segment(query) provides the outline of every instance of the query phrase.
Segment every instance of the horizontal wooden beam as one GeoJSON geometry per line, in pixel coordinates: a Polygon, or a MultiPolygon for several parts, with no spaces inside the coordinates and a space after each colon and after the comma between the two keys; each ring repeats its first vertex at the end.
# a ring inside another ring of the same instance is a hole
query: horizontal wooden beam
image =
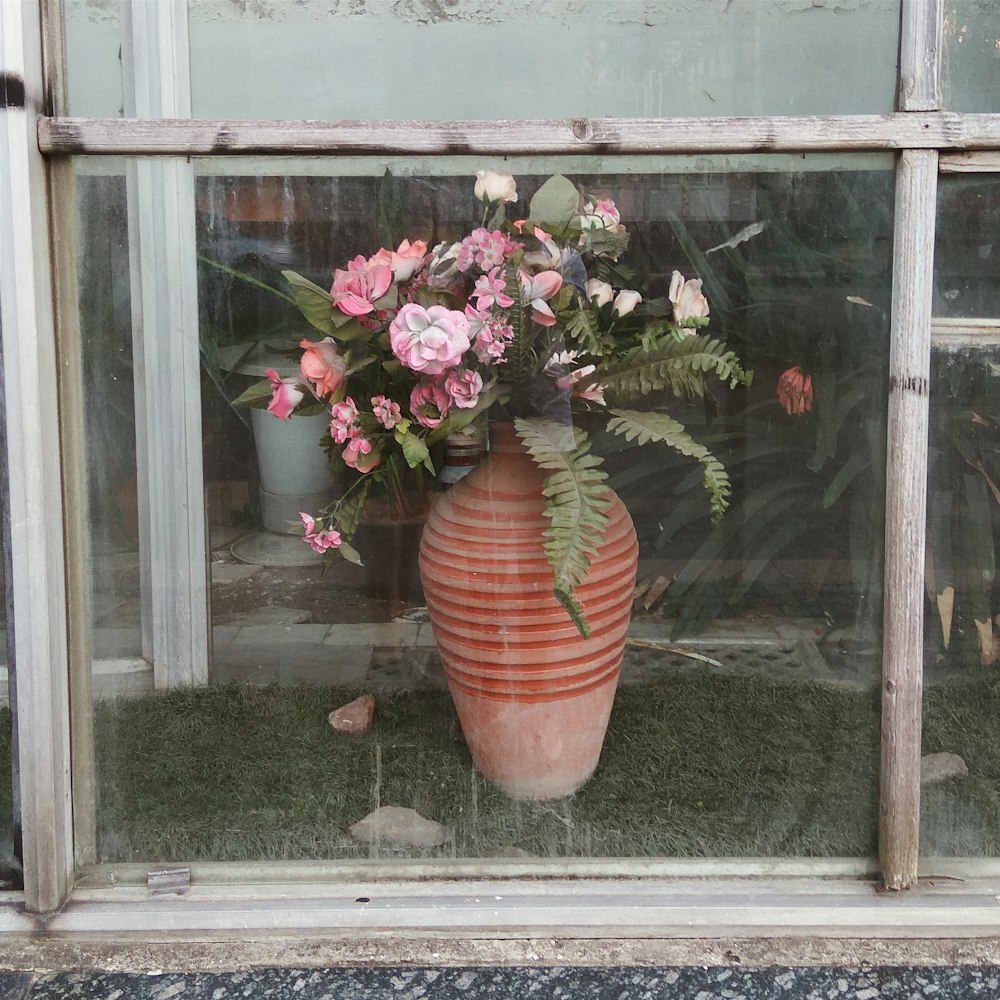
{"type": "Polygon", "coordinates": [[[1000,151],[985,151],[983,152],[970,152],[943,154],[939,160],[939,172],[944,173],[1000,173],[1000,151]]]}
{"type": "Polygon", "coordinates": [[[909,148],[969,150],[1000,149],[1000,114],[967,115],[935,112],[866,116],[735,118],[592,119],[420,122],[374,121],[260,121],[238,120],[38,118],[38,146],[44,154],[229,156],[247,154],[298,155],[350,154],[479,155],[556,154],[660,154],[728,152],[892,151],[909,148]]]}

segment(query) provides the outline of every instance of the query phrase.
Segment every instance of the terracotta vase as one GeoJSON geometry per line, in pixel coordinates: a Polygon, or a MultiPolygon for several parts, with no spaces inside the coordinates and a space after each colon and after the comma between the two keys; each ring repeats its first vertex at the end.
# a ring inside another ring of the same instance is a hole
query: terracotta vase
{"type": "Polygon", "coordinates": [[[495,427],[491,451],[480,465],[439,499],[429,515],[420,548],[420,570],[432,626],[460,723],[475,764],[484,775],[516,799],[548,799],[571,794],[589,778],[597,766],[618,681],[634,589],[638,548],[633,524],[623,504],[612,492],[606,538],[577,592],[593,633],[585,640],[552,593],[552,573],[543,549],[542,532],[548,524],[542,487],[547,474],[534,463],[509,424],[495,427]]]}

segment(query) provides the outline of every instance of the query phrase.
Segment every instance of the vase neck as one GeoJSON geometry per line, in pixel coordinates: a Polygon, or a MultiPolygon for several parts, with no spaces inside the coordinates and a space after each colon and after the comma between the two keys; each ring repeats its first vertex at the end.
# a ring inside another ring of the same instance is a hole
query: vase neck
{"type": "Polygon", "coordinates": [[[513,422],[505,421],[497,421],[490,424],[490,451],[501,454],[515,454],[530,457],[529,451],[517,434],[513,422]]]}

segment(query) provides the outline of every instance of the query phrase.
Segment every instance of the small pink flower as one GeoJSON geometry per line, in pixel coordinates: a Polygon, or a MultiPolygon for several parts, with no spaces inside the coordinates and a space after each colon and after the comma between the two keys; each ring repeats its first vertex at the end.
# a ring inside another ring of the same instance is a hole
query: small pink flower
{"type": "Polygon", "coordinates": [[[358,427],[357,421],[359,413],[355,403],[351,397],[348,397],[341,402],[334,404],[331,408],[331,418],[330,432],[333,439],[337,444],[342,444],[354,435],[358,427]]]}
{"type": "Polygon", "coordinates": [[[362,433],[357,433],[348,440],[343,449],[341,455],[344,463],[360,472],[365,473],[376,467],[380,464],[380,453],[374,450],[370,441],[362,433]]]}
{"type": "Polygon", "coordinates": [[[392,282],[392,270],[390,265],[376,255],[370,261],[359,255],[349,262],[346,270],[335,270],[331,293],[334,306],[349,316],[363,316],[375,310],[374,302],[385,294],[392,282]]]}
{"type": "Polygon", "coordinates": [[[485,364],[501,364],[504,360],[503,356],[507,347],[514,337],[514,332],[511,326],[498,320],[494,319],[480,322],[474,335],[473,350],[479,361],[485,364]]]}
{"type": "Polygon", "coordinates": [[[523,298],[529,300],[533,310],[532,319],[543,326],[553,326],[556,322],[554,314],[547,304],[547,300],[556,295],[562,287],[563,281],[562,276],[556,271],[543,271],[532,276],[522,269],[518,269],[518,278],[523,298]]]}
{"type": "Polygon", "coordinates": [[[447,417],[452,405],[451,397],[441,384],[436,381],[424,381],[417,384],[413,389],[410,396],[410,411],[417,422],[423,426],[432,429],[437,427],[447,417]]]}
{"type": "Polygon", "coordinates": [[[344,380],[346,367],[346,363],[338,347],[332,338],[328,337],[317,343],[303,339],[299,345],[304,351],[300,365],[300,370],[303,378],[310,386],[317,397],[323,399],[335,395],[344,380]]]}
{"type": "Polygon", "coordinates": [[[495,266],[487,273],[480,276],[477,280],[471,296],[476,299],[475,306],[481,313],[495,306],[501,308],[508,308],[514,304],[514,299],[505,293],[506,281],[499,276],[500,268],[495,266]]]}
{"type": "Polygon", "coordinates": [[[308,514],[300,512],[300,516],[305,530],[305,540],[315,552],[322,554],[328,549],[341,546],[341,534],[337,531],[330,529],[315,531],[315,520],[308,514]]]}
{"type": "Polygon", "coordinates": [[[796,366],[788,369],[780,375],[777,383],[776,394],[780,403],[789,415],[801,415],[812,410],[813,401],[813,389],[811,376],[804,375],[800,367],[796,366]]]}
{"type": "Polygon", "coordinates": [[[402,419],[400,405],[383,395],[378,395],[371,398],[371,402],[373,413],[376,418],[386,430],[390,430],[399,424],[402,419]]]}
{"type": "Polygon", "coordinates": [[[391,350],[404,366],[425,375],[437,375],[457,365],[465,351],[470,347],[468,318],[461,312],[437,305],[425,308],[415,303],[407,303],[399,311],[389,328],[391,350]]]}
{"type": "Polygon", "coordinates": [[[265,375],[271,383],[272,399],[267,408],[268,412],[282,420],[288,420],[297,405],[301,402],[305,395],[304,391],[299,387],[297,378],[281,378],[274,369],[266,369],[265,375]]]}
{"type": "Polygon", "coordinates": [[[478,373],[465,369],[457,369],[449,372],[445,380],[444,388],[455,407],[462,409],[475,407],[483,388],[483,380],[478,373]]]}

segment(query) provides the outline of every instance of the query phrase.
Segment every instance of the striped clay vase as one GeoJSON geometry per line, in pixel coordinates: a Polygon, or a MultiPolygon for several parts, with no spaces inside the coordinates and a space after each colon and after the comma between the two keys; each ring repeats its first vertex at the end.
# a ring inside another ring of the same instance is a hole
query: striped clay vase
{"type": "Polygon", "coordinates": [[[420,572],[434,633],[462,730],[478,770],[516,799],[551,799],[571,794],[593,774],[598,762],[619,677],[634,588],[638,547],[628,510],[612,492],[607,536],[577,592],[593,634],[585,640],[552,593],[552,572],[542,547],[542,532],[548,524],[542,487],[547,474],[535,464],[509,424],[494,425],[492,448],[485,460],[437,501],[428,518],[420,547],[420,572]]]}

